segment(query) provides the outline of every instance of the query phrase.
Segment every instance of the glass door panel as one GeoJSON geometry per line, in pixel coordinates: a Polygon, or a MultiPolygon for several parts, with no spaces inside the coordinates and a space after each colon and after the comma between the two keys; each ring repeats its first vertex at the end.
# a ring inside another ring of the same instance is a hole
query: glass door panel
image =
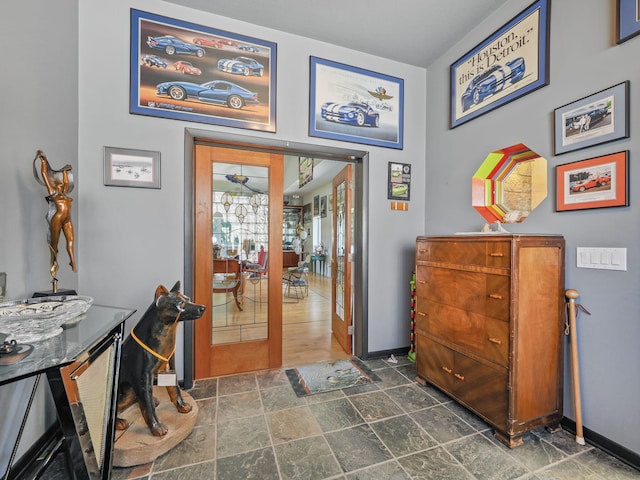
{"type": "Polygon", "coordinates": [[[200,379],[280,366],[282,362],[282,217],[283,155],[204,145],[196,145],[194,177],[194,252],[193,260],[194,296],[196,302],[206,306],[206,313],[194,324],[194,377],[200,379]]]}
{"type": "Polygon", "coordinates": [[[211,244],[213,259],[211,326],[211,345],[218,345],[259,340],[268,338],[268,286],[266,281],[269,238],[269,167],[214,162],[212,176],[212,219],[211,244]]]}
{"type": "Polygon", "coordinates": [[[344,294],[345,253],[346,231],[345,233],[346,217],[345,210],[346,206],[345,201],[345,185],[343,181],[337,187],[335,191],[336,205],[336,227],[335,231],[336,235],[336,251],[334,256],[336,263],[335,288],[335,314],[340,321],[344,322],[344,303],[345,299],[344,294]]]}

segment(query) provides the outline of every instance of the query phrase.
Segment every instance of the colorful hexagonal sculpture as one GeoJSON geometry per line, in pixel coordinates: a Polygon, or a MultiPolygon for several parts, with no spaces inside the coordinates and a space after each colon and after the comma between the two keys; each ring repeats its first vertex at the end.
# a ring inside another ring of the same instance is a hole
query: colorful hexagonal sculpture
{"type": "Polygon", "coordinates": [[[490,223],[518,223],[524,220],[547,196],[547,161],[523,144],[518,144],[490,153],[472,177],[472,206],[490,223]]]}

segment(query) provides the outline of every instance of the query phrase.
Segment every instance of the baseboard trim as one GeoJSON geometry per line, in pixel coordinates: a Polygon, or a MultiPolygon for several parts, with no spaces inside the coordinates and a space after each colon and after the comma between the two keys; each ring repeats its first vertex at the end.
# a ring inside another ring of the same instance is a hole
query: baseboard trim
{"type": "Polygon", "coordinates": [[[361,359],[366,361],[367,360],[373,360],[381,358],[389,358],[392,354],[401,356],[406,355],[410,352],[410,347],[404,347],[402,348],[387,350],[372,352],[367,352],[362,355],[361,359]]]}
{"type": "MultiPolygon", "coordinates": [[[[640,455],[617,443],[583,426],[583,432],[585,441],[590,444],[613,456],[628,465],[640,471],[640,455]]],[[[576,421],[563,417],[561,424],[564,429],[575,435],[576,431],[576,421]]]]}

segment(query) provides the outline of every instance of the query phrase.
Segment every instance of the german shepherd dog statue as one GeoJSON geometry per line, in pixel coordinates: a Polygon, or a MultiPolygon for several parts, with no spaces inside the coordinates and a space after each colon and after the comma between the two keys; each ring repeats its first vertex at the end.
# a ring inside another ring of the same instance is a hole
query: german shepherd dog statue
{"type": "MultiPolygon", "coordinates": [[[[154,379],[160,370],[168,370],[175,371],[174,353],[175,349],[177,325],[179,321],[196,320],[202,316],[206,307],[192,303],[188,297],[180,293],[180,283],[179,280],[169,292],[162,284],[156,288],[155,300],[149,307],[123,344],[118,389],[117,413],[120,414],[137,401],[140,407],[143,418],[154,436],[165,436],[169,430],[158,418],[156,414],[157,399],[153,397],[153,387],[154,379]]],[[[180,413],[189,413],[193,407],[184,401],[176,381],[175,385],[166,387],[172,402],[180,413]]],[[[125,430],[130,425],[125,419],[117,418],[115,427],[119,430],[125,430]]]]}

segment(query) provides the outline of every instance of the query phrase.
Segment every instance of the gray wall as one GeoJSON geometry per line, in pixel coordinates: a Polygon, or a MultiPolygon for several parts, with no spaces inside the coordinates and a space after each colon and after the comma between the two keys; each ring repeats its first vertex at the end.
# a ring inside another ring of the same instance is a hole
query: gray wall
{"type": "MultiPolygon", "coordinates": [[[[638,320],[640,309],[637,242],[640,230],[636,164],[640,155],[640,133],[636,119],[640,73],[637,60],[640,55],[640,37],[617,46],[615,42],[615,2],[598,0],[554,0],[551,7],[550,54],[550,85],[452,130],[448,129],[449,107],[449,65],[455,61],[530,4],[530,0],[514,0],[507,3],[428,68],[427,81],[427,196],[426,233],[431,234],[449,234],[454,232],[478,230],[485,221],[471,206],[471,177],[489,152],[522,142],[548,160],[549,196],[524,223],[507,227],[514,233],[558,233],[565,236],[567,248],[566,286],[580,291],[579,302],[590,310],[592,316],[580,315],[578,331],[582,388],[583,420],[585,426],[635,452],[640,454],[640,437],[637,433],[640,417],[637,400],[640,395],[640,376],[636,373],[640,360],[640,324],[638,320]],[[553,110],[558,107],[626,80],[631,81],[631,138],[558,156],[553,156],[553,110]],[[630,183],[631,205],[627,207],[555,213],[555,166],[623,150],[630,150],[630,183]],[[578,246],[628,248],[628,272],[576,269],[576,250],[578,246]]],[[[575,419],[570,379],[568,375],[565,384],[565,416],[575,419]]]]}
{"type": "MultiPolygon", "coordinates": [[[[31,175],[31,162],[37,148],[42,148],[55,166],[72,163],[76,177],[74,220],[77,226],[78,275],[61,266],[61,284],[93,296],[99,302],[145,310],[158,283],[168,284],[182,277],[184,130],[187,123],[128,115],[129,7],[133,7],[278,42],[278,134],[258,136],[362,150],[362,146],[307,138],[306,114],[309,54],[405,78],[405,98],[405,150],[370,148],[369,286],[369,351],[407,346],[407,282],[412,268],[414,236],[478,229],[484,221],[471,207],[470,178],[489,151],[523,141],[549,160],[550,179],[555,165],[629,148],[632,162],[640,140],[632,118],[630,139],[556,157],[552,153],[552,111],[557,107],[627,79],[631,81],[632,106],[640,80],[637,66],[640,38],[615,46],[614,3],[597,0],[554,0],[551,10],[551,85],[453,130],[448,130],[448,66],[531,2],[512,0],[445,54],[427,71],[305,39],[155,1],[80,2],[73,0],[11,2],[0,17],[0,35],[6,45],[20,45],[20,49],[5,49],[5,66],[12,65],[11,75],[0,75],[1,92],[17,92],[2,98],[0,138],[1,193],[0,270],[9,272],[9,298],[18,298],[49,287],[44,194],[31,175]],[[102,183],[102,149],[105,145],[162,151],[162,190],[105,187],[102,183]],[[387,162],[412,163],[413,180],[409,212],[391,212],[386,197],[387,162]],[[174,219],[175,228],[167,228],[166,218],[174,219]],[[65,48],[45,48],[55,43],[65,48]]],[[[567,240],[567,286],[578,289],[592,315],[579,318],[585,426],[638,453],[640,441],[631,428],[640,424],[640,414],[634,400],[640,393],[640,384],[635,369],[640,363],[639,350],[637,253],[632,249],[640,229],[632,190],[632,207],[555,214],[553,194],[522,224],[510,228],[517,233],[562,233],[567,240]],[[575,269],[575,246],[628,246],[628,273],[575,269]]],[[[42,402],[34,408],[41,413],[30,424],[26,445],[52,421],[42,402]]],[[[199,126],[213,132],[238,133],[230,128],[199,126]]],[[[566,415],[572,418],[571,393],[567,385],[566,415]]]]}
{"type": "MultiPolygon", "coordinates": [[[[52,2],[37,0],[24,0],[6,4],[0,17],[0,37],[4,46],[2,74],[0,78],[0,90],[3,94],[0,100],[0,210],[0,270],[8,273],[7,300],[28,297],[35,291],[50,290],[49,256],[46,238],[46,189],[35,181],[32,174],[32,163],[37,149],[43,149],[53,168],[59,168],[68,163],[72,165],[76,183],[82,180],[78,159],[78,47],[78,13],[77,0],[59,0],[52,2]]],[[[0,474],[5,470],[6,458],[14,438],[26,396],[32,384],[25,381],[19,384],[0,387],[0,405],[11,406],[3,415],[7,420],[0,425],[0,474]]],[[[44,404],[48,393],[42,381],[27,425],[21,453],[55,420],[55,414],[44,404]]],[[[61,240],[60,267],[58,274],[60,288],[78,288],[78,277],[69,267],[63,240],[61,240]]],[[[74,226],[78,225],[78,202],[74,201],[72,209],[74,226]]],[[[79,262],[80,271],[91,267],[79,262]]],[[[70,195],[77,199],[77,190],[70,195]]]]}
{"type": "Polygon", "coordinates": [[[184,233],[182,227],[184,204],[184,128],[196,127],[223,134],[234,133],[248,135],[248,131],[129,114],[129,23],[131,7],[276,42],[278,46],[277,131],[276,135],[256,132],[255,137],[310,144],[364,150],[362,145],[308,138],[309,56],[313,55],[405,78],[405,97],[413,100],[404,104],[405,148],[401,150],[376,147],[368,148],[370,163],[370,210],[376,212],[369,222],[370,277],[384,280],[369,283],[369,352],[408,346],[409,314],[408,290],[413,261],[412,247],[416,236],[423,232],[424,192],[425,118],[424,114],[426,70],[311,40],[158,1],[117,0],[109,2],[79,2],[79,9],[79,113],[79,157],[84,178],[80,188],[80,262],[92,266],[79,274],[82,292],[95,296],[96,301],[138,308],[138,315],[147,308],[158,283],[172,283],[183,275],[184,233]],[[162,155],[162,188],[158,190],[104,187],[102,176],[102,150],[105,145],[120,147],[159,150],[162,155]],[[413,184],[411,212],[392,212],[387,197],[387,168],[389,160],[412,164],[413,184]]]}

